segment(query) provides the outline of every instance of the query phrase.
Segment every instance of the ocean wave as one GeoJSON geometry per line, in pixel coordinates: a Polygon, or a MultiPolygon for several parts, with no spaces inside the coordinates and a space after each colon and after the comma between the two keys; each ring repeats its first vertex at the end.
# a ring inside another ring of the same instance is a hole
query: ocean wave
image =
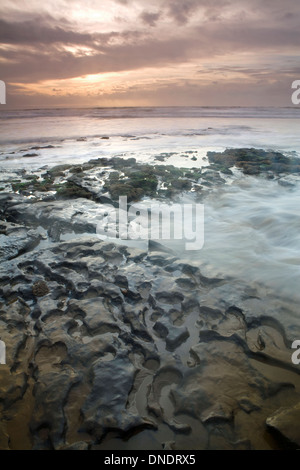
{"type": "Polygon", "coordinates": [[[300,108],[294,107],[281,108],[259,107],[139,107],[131,108],[57,108],[45,109],[5,110],[1,110],[0,115],[0,120],[19,119],[27,119],[49,117],[85,117],[97,119],[110,119],[151,118],[199,118],[203,117],[224,118],[235,118],[239,117],[253,119],[257,118],[288,119],[300,118],[300,108]]]}

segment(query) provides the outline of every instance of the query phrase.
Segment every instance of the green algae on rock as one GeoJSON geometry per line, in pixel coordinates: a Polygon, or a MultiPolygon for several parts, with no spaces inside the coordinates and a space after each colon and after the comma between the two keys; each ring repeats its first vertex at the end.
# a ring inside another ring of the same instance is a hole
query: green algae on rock
{"type": "Polygon", "coordinates": [[[207,155],[210,163],[223,166],[227,168],[235,166],[241,169],[244,174],[253,175],[258,175],[264,172],[270,171],[276,174],[283,173],[300,173],[300,159],[293,157],[285,157],[282,153],[273,151],[266,151],[261,149],[251,148],[238,148],[236,149],[226,149],[223,153],[215,152],[208,152],[207,155]]]}

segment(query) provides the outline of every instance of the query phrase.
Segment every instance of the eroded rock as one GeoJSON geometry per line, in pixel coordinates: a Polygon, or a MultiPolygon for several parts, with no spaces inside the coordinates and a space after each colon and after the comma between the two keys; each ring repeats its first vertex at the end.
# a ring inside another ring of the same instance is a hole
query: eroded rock
{"type": "Polygon", "coordinates": [[[274,433],[277,437],[279,436],[284,441],[285,441],[288,447],[300,449],[300,430],[299,426],[300,414],[300,403],[298,403],[292,407],[281,408],[278,410],[271,416],[267,418],[266,423],[270,431],[274,433]]]}
{"type": "MultiPolygon", "coordinates": [[[[267,298],[254,293],[241,280],[211,279],[202,275],[200,265],[180,259],[162,245],[151,241],[147,251],[100,240],[95,234],[97,224],[105,209],[101,204],[111,204],[110,196],[96,194],[103,178],[102,170],[111,162],[100,159],[89,167],[85,163],[77,168],[58,168],[45,176],[53,186],[61,178],[69,177],[69,183],[94,194],[89,200],[76,197],[70,201],[56,199],[47,202],[19,195],[0,195],[4,210],[1,216],[10,219],[0,224],[1,235],[8,243],[0,270],[0,338],[6,343],[7,369],[1,380],[0,410],[4,420],[0,428],[0,445],[5,448],[14,446],[10,436],[18,433],[13,425],[5,426],[19,412],[24,414],[32,449],[94,449],[114,438],[120,442],[148,429],[154,446],[176,449],[185,448],[190,441],[196,449],[213,448],[243,449],[257,446],[256,438],[247,436],[249,419],[259,423],[257,436],[268,446],[263,433],[266,411],[272,408],[274,402],[286,405],[300,400],[295,386],[298,376],[297,367],[291,364],[289,346],[290,337],[281,321],[282,311],[272,309],[267,298]],[[50,238],[39,246],[41,230],[31,231],[19,223],[23,221],[33,226],[42,225],[50,238]],[[270,379],[270,365],[290,374],[287,378],[270,379]]],[[[291,409],[270,417],[266,425],[286,434],[285,422],[295,423],[291,409]]],[[[188,177],[197,182],[200,177],[209,185],[224,184],[218,170],[192,171],[188,177]]],[[[181,178],[180,187],[187,181],[182,173],[175,172],[169,182],[174,178],[181,178]]],[[[127,169],[133,180],[144,175],[136,175],[129,161],[127,169]]],[[[114,168],[123,169],[121,161],[115,161],[114,168]]],[[[160,175],[167,176],[163,168],[160,175]]]]}

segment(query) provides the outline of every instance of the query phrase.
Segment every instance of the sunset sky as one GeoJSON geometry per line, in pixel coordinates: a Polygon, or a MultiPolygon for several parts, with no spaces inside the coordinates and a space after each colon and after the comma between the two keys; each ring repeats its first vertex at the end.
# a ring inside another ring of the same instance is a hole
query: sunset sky
{"type": "Polygon", "coordinates": [[[300,78],[300,0],[173,0],[82,0],[1,0],[0,11],[0,79],[7,83],[7,108],[37,107],[132,106],[291,106],[291,83],[300,78]]]}

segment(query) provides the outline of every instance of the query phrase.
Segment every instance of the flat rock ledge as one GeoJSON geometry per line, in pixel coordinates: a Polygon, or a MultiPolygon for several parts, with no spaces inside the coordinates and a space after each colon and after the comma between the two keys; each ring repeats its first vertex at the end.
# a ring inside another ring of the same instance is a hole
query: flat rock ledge
{"type": "MultiPolygon", "coordinates": [[[[292,406],[300,401],[293,381],[270,380],[256,364],[279,366],[298,378],[298,368],[292,366],[283,327],[266,315],[259,316],[265,303],[256,304],[256,311],[248,307],[247,286],[235,283],[230,279],[210,279],[203,276],[198,267],[178,259],[169,253],[136,249],[101,241],[93,235],[39,247],[2,262],[0,268],[0,314],[1,340],[5,342],[7,365],[0,365],[0,448],[5,449],[88,449],[125,448],[129,438],[140,448],[163,449],[172,444],[172,449],[222,449],[259,448],[263,438],[266,409],[274,411],[281,406],[292,406]],[[258,424],[249,435],[249,420],[258,424]]],[[[298,444],[297,424],[298,406],[268,418],[267,424],[298,444]]],[[[275,437],[275,447],[286,446],[275,437]]]]}

